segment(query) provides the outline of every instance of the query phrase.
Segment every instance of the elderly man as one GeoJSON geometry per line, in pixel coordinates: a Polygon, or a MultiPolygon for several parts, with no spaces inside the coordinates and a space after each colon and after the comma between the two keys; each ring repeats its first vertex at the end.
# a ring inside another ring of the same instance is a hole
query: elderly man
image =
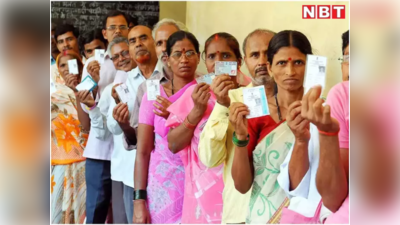
{"type": "MultiPolygon", "coordinates": [[[[108,117],[108,121],[109,129],[115,134],[123,134],[124,144],[127,149],[132,150],[136,148],[136,132],[140,103],[143,96],[146,91],[146,86],[144,81],[147,79],[158,79],[163,83],[170,79],[172,74],[164,64],[166,64],[164,53],[166,50],[166,42],[171,34],[181,29],[177,22],[170,19],[165,19],[156,24],[153,32],[147,27],[141,26],[137,26],[131,29],[128,36],[129,42],[129,50],[131,57],[137,62],[137,68],[132,71],[129,76],[135,79],[142,79],[142,84],[136,82],[129,85],[131,78],[127,82],[128,88],[134,92],[131,96],[136,97],[126,104],[118,103],[115,107],[112,114],[112,118],[108,117]],[[116,120],[117,124],[112,122],[116,120]]],[[[125,198],[129,203],[133,204],[133,188],[125,186],[124,193],[130,193],[129,200],[125,198]]],[[[132,204],[129,217],[131,223],[132,222],[133,212],[133,206],[132,204]]],[[[133,184],[133,168],[129,175],[133,184]]],[[[134,160],[130,161],[133,165],[134,160]]]]}
{"type": "MultiPolygon", "coordinates": [[[[91,134],[100,139],[113,137],[113,150],[111,156],[111,168],[113,215],[113,223],[124,224],[128,223],[129,219],[127,215],[129,207],[129,202],[124,201],[124,196],[131,195],[132,192],[128,193],[124,192],[124,185],[133,189],[133,183],[131,175],[135,159],[135,152],[129,152],[125,150],[122,141],[122,134],[114,134],[110,132],[107,126],[107,123],[116,123],[115,120],[106,122],[107,114],[112,113],[113,108],[109,105],[114,102],[112,93],[114,84],[121,82],[124,83],[136,64],[131,58],[129,54],[129,45],[128,40],[124,37],[116,37],[109,43],[108,50],[111,56],[110,58],[117,70],[116,79],[115,77],[114,83],[109,84],[104,90],[96,108],[95,101],[88,91],[78,92],[78,99],[82,96],[84,104],[89,108],[89,115],[91,119],[91,126],[94,128],[91,134]]],[[[142,80],[136,80],[133,76],[133,83],[140,82],[142,80]]],[[[129,87],[132,92],[133,88],[129,87]]]]}
{"type": "Polygon", "coordinates": [[[132,132],[125,124],[113,118],[113,112],[123,107],[128,112],[132,112],[136,98],[138,88],[141,83],[154,74],[161,73],[162,65],[158,64],[154,46],[154,41],[151,35],[151,31],[148,27],[142,26],[135,26],[130,31],[128,36],[129,40],[125,39],[125,41],[119,45],[111,46],[112,55],[111,57],[115,65],[120,67],[125,65],[127,73],[126,83],[121,77],[116,77],[115,84],[111,87],[110,92],[104,93],[110,98],[109,102],[110,106],[107,115],[107,127],[114,136],[114,150],[111,162],[113,181],[113,196],[114,194],[114,189],[118,188],[123,195],[125,212],[128,222],[132,224],[133,202],[133,174],[136,151],[125,151],[123,144],[123,132],[132,132]],[[120,83],[125,83],[129,91],[128,95],[130,100],[127,102],[120,102],[120,97],[115,90],[120,83]],[[128,59],[133,62],[133,58],[143,57],[144,54],[147,60],[138,60],[136,69],[127,70],[129,65],[128,59]],[[123,181],[119,183],[114,181],[114,178],[123,181]]]}
{"type": "MultiPolygon", "coordinates": [[[[166,43],[170,35],[177,31],[182,30],[188,30],[182,23],[175,21],[171,19],[165,18],[157,23],[154,27],[152,33],[155,43],[155,49],[157,56],[159,62],[161,67],[161,73],[155,73],[148,79],[153,79],[160,80],[161,84],[166,82],[172,78],[172,71],[168,68],[166,60],[166,43]]],[[[136,97],[135,106],[133,107],[133,111],[128,119],[123,117],[125,116],[120,113],[126,108],[122,105],[117,106],[115,111],[114,116],[123,128],[124,132],[124,145],[127,150],[132,150],[136,148],[136,134],[135,130],[138,126],[138,120],[139,110],[141,102],[143,95],[146,93],[147,89],[145,82],[139,86],[138,91],[136,97]]],[[[130,43],[130,53],[133,53],[135,48],[130,43]]]]}
{"type": "MultiPolygon", "coordinates": [[[[112,135],[103,131],[104,136],[96,135],[96,130],[103,128],[102,124],[97,124],[92,122],[89,137],[84,154],[86,158],[86,172],[87,194],[86,210],[87,216],[87,223],[105,223],[111,197],[112,182],[111,181],[111,157],[114,143],[112,135]]],[[[103,94],[105,88],[114,81],[117,71],[108,51],[106,52],[103,64],[101,64],[93,57],[87,60],[83,71],[82,80],[87,76],[91,76],[98,84],[98,91],[94,91],[92,95],[97,103],[103,94]]],[[[116,37],[127,37],[129,31],[127,18],[125,14],[119,11],[111,11],[104,19],[103,23],[104,27],[102,31],[104,37],[108,42],[112,42],[116,37]]],[[[98,107],[101,112],[107,112],[110,104],[99,104],[98,107]]],[[[88,113],[92,108],[87,108],[88,113]]]]}

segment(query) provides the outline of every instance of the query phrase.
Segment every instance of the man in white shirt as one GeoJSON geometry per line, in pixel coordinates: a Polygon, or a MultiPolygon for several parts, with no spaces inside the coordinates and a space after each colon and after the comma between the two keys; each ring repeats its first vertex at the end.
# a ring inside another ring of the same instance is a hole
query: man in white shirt
{"type": "MultiPolygon", "coordinates": [[[[85,108],[91,119],[91,128],[87,144],[84,153],[84,157],[86,157],[86,179],[87,189],[86,212],[87,219],[85,223],[105,223],[111,199],[112,184],[111,179],[111,157],[114,143],[113,140],[113,135],[105,130],[105,123],[101,120],[95,118],[96,113],[90,111],[100,111],[102,115],[107,115],[109,104],[99,104],[96,108],[96,104],[85,108]]],[[[83,71],[82,80],[87,76],[91,76],[98,84],[98,89],[97,93],[91,93],[97,103],[103,94],[105,88],[114,81],[116,73],[116,69],[107,51],[105,55],[104,62],[101,64],[93,57],[87,60],[83,71]]],[[[118,37],[127,37],[129,31],[126,17],[124,13],[117,11],[111,11],[105,18],[103,22],[103,28],[102,32],[105,39],[109,42],[118,37]]]]}
{"type": "MultiPolygon", "coordinates": [[[[148,79],[160,80],[161,85],[166,82],[172,78],[172,72],[167,65],[166,47],[166,43],[170,35],[180,30],[187,30],[186,26],[182,23],[169,18],[165,18],[159,21],[153,28],[152,35],[155,41],[155,48],[157,57],[159,61],[158,63],[162,63],[162,73],[155,73],[148,79]]],[[[136,140],[131,140],[133,136],[132,129],[137,129],[138,125],[138,120],[139,110],[141,102],[143,95],[147,92],[147,87],[145,83],[142,83],[139,87],[137,92],[136,97],[135,105],[132,112],[130,112],[129,121],[129,127],[126,126],[124,130],[124,137],[123,139],[125,148],[128,150],[136,149],[136,140]]],[[[116,111],[116,117],[122,116],[118,114],[122,111],[116,111]]],[[[136,131],[135,136],[136,138],[136,131]]]]}
{"type": "MultiPolygon", "coordinates": [[[[132,69],[137,65],[130,57],[129,52],[129,44],[127,39],[123,37],[118,37],[109,43],[108,50],[110,53],[110,58],[117,70],[116,78],[115,78],[114,83],[109,84],[104,90],[98,103],[98,105],[91,110],[89,110],[89,115],[91,119],[92,126],[97,126],[93,131],[97,138],[101,138],[109,135],[113,136],[113,150],[111,154],[111,169],[112,191],[112,200],[113,222],[120,224],[128,224],[128,219],[126,215],[126,209],[124,205],[124,184],[132,188],[133,188],[133,181],[131,176],[127,181],[125,173],[129,173],[130,174],[133,169],[135,158],[135,152],[129,152],[125,150],[122,141],[122,134],[113,135],[109,130],[107,126],[108,122],[112,123],[114,121],[106,121],[107,114],[112,113],[112,109],[109,105],[114,102],[112,91],[115,84],[124,83],[132,69]],[[108,107],[109,111],[105,111],[108,107]]],[[[95,105],[95,101],[91,95],[86,95],[84,102],[88,107],[92,107],[95,105]]],[[[133,90],[129,85],[129,93],[133,90]]],[[[118,95],[114,97],[118,100],[118,95]]]]}
{"type": "MultiPolygon", "coordinates": [[[[136,59],[137,67],[128,73],[128,77],[125,84],[129,87],[130,99],[127,103],[118,102],[120,101],[113,90],[114,100],[110,105],[109,113],[107,115],[107,122],[109,130],[115,135],[118,135],[122,149],[123,147],[122,137],[125,131],[136,136],[135,130],[129,126],[129,119],[127,124],[122,122],[123,121],[116,117],[115,112],[121,109],[125,109],[128,113],[133,112],[134,104],[136,100],[136,97],[139,86],[148,78],[156,74],[162,73],[162,64],[157,59],[155,48],[154,40],[151,35],[151,31],[148,27],[142,26],[136,26],[131,29],[128,36],[129,44],[129,51],[131,58],[136,59]],[[145,55],[147,60],[143,61],[137,59],[145,55]]],[[[124,177],[124,199],[129,223],[132,223],[133,211],[133,173],[135,158],[125,157],[124,163],[130,166],[129,170],[123,171],[124,177]]],[[[127,155],[136,155],[136,151],[130,151],[132,152],[125,151],[127,155]]]]}

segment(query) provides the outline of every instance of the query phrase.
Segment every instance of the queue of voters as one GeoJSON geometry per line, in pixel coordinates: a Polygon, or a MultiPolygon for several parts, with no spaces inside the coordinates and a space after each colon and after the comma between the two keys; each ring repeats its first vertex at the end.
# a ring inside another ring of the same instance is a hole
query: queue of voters
{"type": "Polygon", "coordinates": [[[233,34],[222,31],[208,34],[203,44],[180,22],[165,17],[152,27],[143,26],[120,11],[111,11],[103,20],[103,29],[93,29],[82,34],[71,24],[52,24],[51,73],[51,224],[99,223],[132,224],[217,224],[264,223],[285,224],[306,223],[349,224],[349,30],[338,33],[337,38],[342,44],[340,51],[342,74],[337,74],[343,81],[331,88],[325,100],[322,96],[326,80],[326,57],[313,55],[313,44],[301,30],[273,30],[255,27],[240,44],[233,34]],[[199,64],[205,64],[207,74],[199,72],[199,64]],[[243,65],[247,67],[249,75],[240,69],[243,65]],[[204,43],[204,51],[199,50],[204,43]]]}

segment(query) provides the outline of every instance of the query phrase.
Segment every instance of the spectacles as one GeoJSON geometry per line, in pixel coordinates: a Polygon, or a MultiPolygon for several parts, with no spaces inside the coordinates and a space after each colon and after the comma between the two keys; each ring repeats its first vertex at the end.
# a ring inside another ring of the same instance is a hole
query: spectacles
{"type": "Polygon", "coordinates": [[[125,58],[123,59],[127,58],[128,55],[129,57],[129,51],[127,50],[123,51],[121,53],[113,55],[110,59],[114,62],[118,62],[117,61],[120,57],[121,56],[123,57],[121,58],[125,58]]]}
{"type": "Polygon", "coordinates": [[[184,51],[186,52],[179,51],[175,52],[171,55],[171,59],[172,58],[176,60],[182,59],[181,58],[184,52],[184,56],[185,55],[187,59],[191,59],[194,58],[195,54],[196,56],[196,52],[191,50],[189,51],[184,51]]]}
{"type": "Polygon", "coordinates": [[[341,63],[345,63],[348,64],[349,62],[350,55],[345,55],[337,60],[341,61],[341,63]]]}
{"type": "Polygon", "coordinates": [[[110,31],[116,31],[117,29],[124,30],[128,30],[129,28],[128,26],[124,25],[118,26],[112,25],[106,28],[106,29],[110,31]]]}

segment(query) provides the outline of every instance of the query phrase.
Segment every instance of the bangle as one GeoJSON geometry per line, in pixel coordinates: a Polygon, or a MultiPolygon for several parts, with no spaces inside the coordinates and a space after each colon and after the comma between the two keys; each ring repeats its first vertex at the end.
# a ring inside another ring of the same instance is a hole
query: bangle
{"type": "Polygon", "coordinates": [[[248,145],[249,141],[249,133],[247,136],[246,140],[238,140],[235,132],[234,131],[232,140],[235,145],[239,147],[246,147],[248,145]]]}
{"type": "Polygon", "coordinates": [[[340,130],[336,132],[332,133],[326,132],[319,130],[318,130],[320,134],[322,134],[328,136],[337,136],[339,134],[340,130]]]}
{"type": "Polygon", "coordinates": [[[145,190],[134,190],[134,200],[147,200],[147,191],[145,190]]]}
{"type": "Polygon", "coordinates": [[[194,130],[195,129],[197,125],[193,124],[192,124],[189,122],[187,116],[183,122],[183,124],[187,129],[194,130]]]}
{"type": "Polygon", "coordinates": [[[95,107],[96,109],[96,104],[93,105],[93,106],[89,108],[90,107],[86,106],[86,109],[90,111],[94,109],[95,107]]]}

